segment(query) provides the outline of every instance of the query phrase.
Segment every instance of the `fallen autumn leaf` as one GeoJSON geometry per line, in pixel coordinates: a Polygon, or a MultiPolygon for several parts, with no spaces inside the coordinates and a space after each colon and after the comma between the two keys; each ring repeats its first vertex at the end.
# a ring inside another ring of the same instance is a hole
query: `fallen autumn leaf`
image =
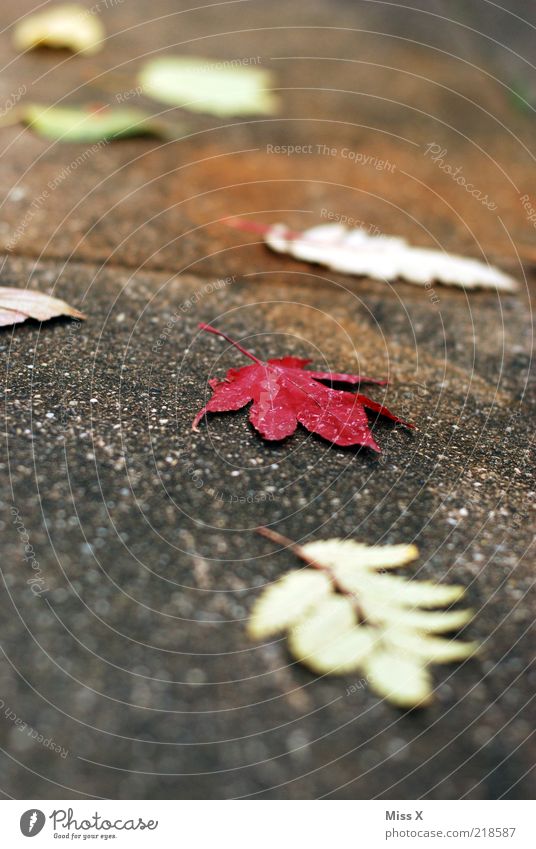
{"type": "Polygon", "coordinates": [[[90,106],[58,106],[35,104],[24,104],[16,110],[12,120],[21,120],[40,136],[64,142],[92,142],[107,141],[136,136],[150,136],[172,140],[178,138],[183,131],[183,127],[178,125],[168,125],[154,118],[143,110],[130,107],[90,106]]]}
{"type": "Polygon", "coordinates": [[[326,387],[320,381],[341,382],[355,384],[366,382],[381,384],[386,382],[362,376],[327,372],[304,371],[304,367],[311,361],[290,356],[263,362],[225,334],[209,325],[199,324],[200,328],[223,338],[252,360],[256,365],[229,370],[224,380],[213,379],[208,382],[214,395],[193,420],[192,429],[196,430],[201,419],[209,412],[222,412],[240,409],[250,402],[254,402],[250,410],[249,419],[258,432],[267,440],[281,440],[295,433],[298,422],[309,430],[340,446],[362,445],[381,453],[369,427],[366,410],[370,410],[408,427],[414,427],[389,411],[386,407],[360,394],[326,387]]]}
{"type": "Polygon", "coordinates": [[[22,322],[29,318],[41,321],[64,315],[81,320],[85,319],[85,315],[62,300],[50,296],[30,289],[21,289],[6,287],[0,287],[0,326],[8,326],[22,322]]]}
{"type": "Polygon", "coordinates": [[[237,67],[222,61],[198,57],[162,56],[151,60],[144,65],[139,75],[139,81],[145,93],[157,100],[196,112],[209,113],[223,117],[256,114],[274,114],[278,103],[270,90],[273,84],[272,76],[268,71],[250,67],[237,67]]]}
{"type": "Polygon", "coordinates": [[[279,253],[285,253],[297,259],[322,265],[339,272],[386,281],[392,281],[398,278],[417,285],[425,285],[435,280],[444,284],[470,289],[489,288],[510,292],[517,290],[517,283],[513,278],[496,268],[472,258],[467,258],[437,250],[410,246],[405,239],[391,236],[371,235],[363,228],[348,230],[344,225],[334,224],[322,225],[300,232],[292,231],[283,224],[268,226],[239,219],[225,219],[227,226],[259,233],[270,248],[279,253]]]}
{"type": "Polygon", "coordinates": [[[368,546],[351,540],[331,539],[300,545],[267,528],[257,528],[260,534],[290,550],[304,561],[309,568],[289,572],[264,591],[255,604],[247,627],[251,639],[260,640],[288,630],[290,652],[302,663],[318,674],[343,674],[360,670],[365,673],[372,689],[379,695],[401,708],[423,707],[433,699],[433,683],[427,668],[430,663],[445,663],[467,659],[476,652],[478,644],[435,636],[465,627],[472,616],[471,610],[438,610],[459,601],[465,591],[460,586],[439,584],[432,581],[411,581],[384,572],[405,566],[419,555],[415,545],[368,546]]]}
{"type": "Polygon", "coordinates": [[[102,49],[102,41],[105,34],[103,25],[96,14],[91,14],[90,10],[76,4],[61,4],[45,11],[29,15],[21,20],[15,27],[13,39],[15,47],[22,51],[43,46],[56,49],[61,48],[68,49],[75,53],[93,54],[102,49]]]}

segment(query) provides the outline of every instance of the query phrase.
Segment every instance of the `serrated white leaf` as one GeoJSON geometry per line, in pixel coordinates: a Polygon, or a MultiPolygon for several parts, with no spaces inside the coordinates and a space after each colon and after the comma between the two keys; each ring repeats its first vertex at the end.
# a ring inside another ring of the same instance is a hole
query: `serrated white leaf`
{"type": "Polygon", "coordinates": [[[274,584],[264,591],[255,604],[252,613],[248,626],[248,632],[253,639],[263,639],[289,627],[300,619],[308,609],[330,593],[332,589],[329,577],[322,572],[309,569],[287,573],[274,584]]]}
{"type": "Polygon", "coordinates": [[[432,692],[432,680],[423,663],[417,659],[395,650],[381,649],[371,653],[364,661],[363,668],[368,678],[371,687],[374,691],[399,707],[408,708],[426,705],[431,700],[432,692]]]}
{"type": "Polygon", "coordinates": [[[397,568],[406,564],[418,557],[418,548],[412,544],[403,544],[379,546],[370,546],[350,540],[344,540],[333,538],[309,543],[302,546],[304,553],[313,560],[321,564],[334,568],[347,564],[352,567],[367,570],[390,569],[397,568]]]}
{"type": "Polygon", "coordinates": [[[197,112],[209,113],[223,117],[228,116],[256,114],[274,114],[278,102],[269,90],[273,85],[272,75],[266,70],[250,67],[238,67],[206,58],[181,56],[162,56],[151,60],[144,65],[138,78],[145,94],[157,100],[197,112]]]}
{"type": "Polygon", "coordinates": [[[390,628],[383,631],[383,639],[398,650],[418,658],[423,662],[432,663],[446,663],[464,660],[475,654],[479,645],[475,642],[466,642],[461,640],[432,637],[426,634],[402,628],[390,628]]]}
{"type": "Polygon", "coordinates": [[[373,628],[357,625],[353,606],[350,600],[341,595],[334,595],[322,600],[313,608],[294,626],[289,635],[289,647],[292,654],[299,660],[319,674],[345,673],[357,669],[373,648],[378,637],[373,628]]]}
{"type": "Polygon", "coordinates": [[[77,53],[93,54],[102,48],[102,41],[105,35],[103,26],[97,14],[92,14],[88,9],[76,4],[61,4],[44,11],[24,17],[15,27],[13,39],[15,47],[19,50],[26,50],[44,45],[53,48],[65,48],[77,53]]]}
{"type": "Polygon", "coordinates": [[[336,271],[386,281],[392,281],[400,278],[420,286],[435,281],[469,289],[478,288],[490,288],[505,291],[514,291],[517,287],[516,281],[510,276],[496,268],[477,260],[426,248],[412,247],[402,238],[379,235],[373,236],[363,229],[350,230],[339,224],[321,225],[296,234],[280,223],[268,229],[264,237],[267,245],[276,252],[288,254],[298,259],[323,265],[336,271]]]}

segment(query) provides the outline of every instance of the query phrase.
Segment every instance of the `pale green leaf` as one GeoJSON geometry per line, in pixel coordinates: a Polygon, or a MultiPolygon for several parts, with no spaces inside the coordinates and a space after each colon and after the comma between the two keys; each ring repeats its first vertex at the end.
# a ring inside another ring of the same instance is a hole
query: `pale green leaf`
{"type": "Polygon", "coordinates": [[[403,544],[380,546],[370,546],[350,540],[343,540],[334,538],[305,544],[302,548],[305,554],[316,562],[335,568],[347,564],[354,567],[371,570],[398,568],[417,558],[418,550],[416,546],[403,544]]]}
{"type": "Polygon", "coordinates": [[[294,626],[289,635],[289,649],[295,657],[319,674],[345,673],[357,669],[366,655],[372,650],[376,639],[374,629],[357,625],[352,602],[345,597],[333,594],[332,596],[321,600],[317,606],[307,612],[304,617],[294,626]]]}
{"type": "Polygon", "coordinates": [[[35,104],[26,104],[20,108],[20,118],[38,134],[44,137],[65,142],[92,142],[107,141],[132,136],[150,136],[167,137],[168,132],[164,126],[142,110],[130,107],[108,107],[93,109],[82,106],[51,106],[35,104]]]}
{"type": "Polygon", "coordinates": [[[288,573],[267,589],[263,593],[255,604],[248,626],[248,632],[253,639],[261,639],[272,635],[287,628],[299,620],[307,610],[321,599],[329,595],[331,588],[329,577],[319,571],[303,570],[288,573]]]}
{"type": "Polygon", "coordinates": [[[252,67],[235,66],[231,61],[227,62],[195,57],[163,56],[151,60],[144,65],[138,78],[145,94],[157,100],[196,112],[209,113],[223,117],[256,114],[274,114],[278,103],[270,90],[273,85],[272,76],[268,71],[252,67]]]}
{"type": "Polygon", "coordinates": [[[44,11],[26,16],[15,26],[13,38],[14,46],[21,51],[43,46],[54,48],[65,48],[77,53],[93,54],[102,48],[102,41],[104,37],[104,29],[98,15],[83,7],[76,4],[61,4],[44,11]]]}
{"type": "Polygon", "coordinates": [[[424,706],[430,702],[432,695],[432,679],[421,660],[394,650],[381,649],[372,653],[364,660],[363,668],[368,678],[371,688],[378,694],[399,707],[406,708],[424,706]]]}

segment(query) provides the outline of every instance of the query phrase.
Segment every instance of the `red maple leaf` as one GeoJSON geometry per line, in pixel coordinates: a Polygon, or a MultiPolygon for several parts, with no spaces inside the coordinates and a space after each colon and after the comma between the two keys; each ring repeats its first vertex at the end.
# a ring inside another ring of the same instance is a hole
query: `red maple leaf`
{"type": "Polygon", "coordinates": [[[340,446],[360,445],[381,452],[370,430],[366,413],[367,409],[410,427],[415,427],[393,414],[384,406],[360,394],[327,387],[318,381],[344,382],[351,384],[366,382],[384,385],[385,381],[355,375],[326,372],[305,371],[304,367],[312,361],[289,356],[263,362],[225,334],[209,325],[199,324],[201,329],[224,338],[253,361],[254,365],[230,369],[223,380],[213,379],[208,381],[214,393],[205,407],[198,412],[191,425],[195,432],[198,424],[208,411],[213,413],[238,410],[253,401],[248,420],[266,440],[282,440],[295,432],[298,422],[309,430],[340,446]]]}

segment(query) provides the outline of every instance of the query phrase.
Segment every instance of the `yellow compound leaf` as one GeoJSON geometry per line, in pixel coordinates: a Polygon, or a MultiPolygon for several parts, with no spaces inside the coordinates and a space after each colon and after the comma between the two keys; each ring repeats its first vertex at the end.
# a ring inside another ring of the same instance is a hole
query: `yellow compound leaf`
{"type": "Polygon", "coordinates": [[[463,594],[463,587],[406,579],[379,571],[403,566],[419,554],[414,545],[368,546],[348,540],[331,539],[299,546],[269,529],[258,529],[265,537],[286,545],[310,565],[309,569],[287,574],[260,597],[254,608],[248,631],[253,638],[260,638],[289,628],[289,648],[294,657],[319,674],[341,674],[360,670],[368,677],[375,692],[402,708],[426,705],[432,698],[432,680],[427,668],[430,663],[444,663],[465,660],[477,651],[476,643],[432,636],[463,628],[473,616],[469,609],[441,610],[459,600],[463,594]]]}
{"type": "Polygon", "coordinates": [[[329,595],[331,588],[329,577],[321,572],[309,570],[304,570],[288,573],[267,589],[263,593],[255,604],[248,627],[249,635],[254,639],[261,639],[272,635],[287,628],[299,620],[307,610],[325,596],[329,595]]]}
{"type": "Polygon", "coordinates": [[[75,53],[94,54],[102,48],[102,42],[105,33],[101,22],[96,14],[92,14],[90,10],[76,4],[62,4],[55,6],[48,10],[27,16],[15,27],[13,39],[15,48],[22,51],[42,46],[68,49],[75,53]]]}
{"type": "Polygon", "coordinates": [[[145,94],[159,101],[181,107],[191,111],[213,114],[221,117],[260,114],[275,114],[277,102],[271,90],[273,84],[272,76],[268,71],[257,68],[234,65],[232,61],[216,61],[208,58],[172,56],[162,56],[149,61],[143,67],[138,78],[145,94]]]}

